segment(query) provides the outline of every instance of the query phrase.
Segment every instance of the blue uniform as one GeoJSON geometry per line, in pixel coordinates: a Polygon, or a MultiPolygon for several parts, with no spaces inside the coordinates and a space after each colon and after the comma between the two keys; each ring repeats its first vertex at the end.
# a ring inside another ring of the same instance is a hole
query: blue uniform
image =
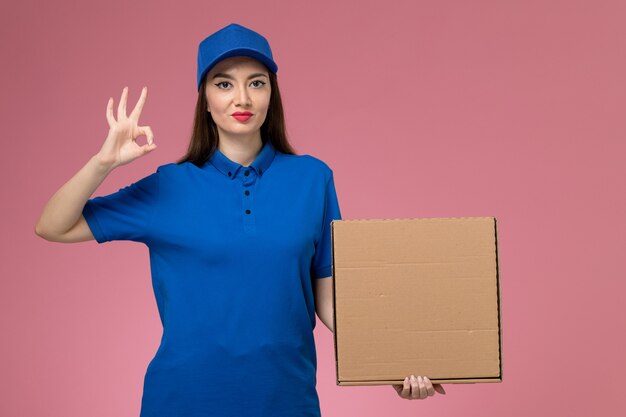
{"type": "Polygon", "coordinates": [[[130,240],[145,243],[149,249],[153,288],[163,328],[161,343],[145,374],[140,417],[271,417],[320,417],[319,401],[316,389],[316,354],[313,333],[316,322],[312,280],[332,276],[330,221],[341,218],[332,171],[326,163],[310,155],[289,155],[278,151],[267,140],[257,158],[247,167],[230,160],[218,148],[207,163],[199,168],[190,162],[160,165],[155,172],[109,195],[91,198],[85,205],[83,214],[98,244],[115,240],[130,240]]]}

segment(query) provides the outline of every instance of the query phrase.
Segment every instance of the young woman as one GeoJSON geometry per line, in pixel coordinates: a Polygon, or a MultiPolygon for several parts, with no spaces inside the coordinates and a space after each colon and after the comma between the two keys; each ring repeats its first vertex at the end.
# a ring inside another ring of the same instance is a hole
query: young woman
{"type": "MultiPolygon", "coordinates": [[[[111,194],[89,199],[95,190],[113,169],[132,162],[157,148],[150,127],[137,124],[147,97],[146,86],[129,117],[126,111],[128,88],[124,88],[114,119],[112,97],[108,102],[106,114],[110,128],[101,150],[49,200],[36,227],[36,234],[50,241],[63,242],[130,240],[145,243],[149,248],[153,287],[163,328],[162,341],[146,372],[140,416],[321,416],[316,388],[316,355],[313,334],[317,316],[333,332],[330,222],[341,218],[332,171],[323,161],[310,155],[296,155],[287,140],[280,94],[276,77],[277,67],[266,38],[238,24],[230,24],[201,41],[198,53],[198,94],[193,131],[186,155],[177,162],[159,166],[155,172],[111,194]],[[144,134],[148,143],[140,147],[135,140],[144,134]]],[[[422,399],[444,390],[423,376],[394,387],[402,398],[422,399]]]]}

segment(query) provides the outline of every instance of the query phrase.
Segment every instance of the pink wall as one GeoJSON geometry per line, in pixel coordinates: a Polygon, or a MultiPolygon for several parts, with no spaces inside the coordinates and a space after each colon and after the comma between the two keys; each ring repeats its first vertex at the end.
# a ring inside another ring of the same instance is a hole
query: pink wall
{"type": "Polygon", "coordinates": [[[195,101],[196,47],[202,37],[234,21],[267,35],[275,54],[291,140],[299,153],[311,153],[332,166],[344,219],[496,215],[498,219],[504,332],[504,382],[500,384],[444,385],[448,393],[417,402],[400,399],[391,387],[336,387],[332,335],[319,320],[316,332],[319,365],[318,386],[324,417],[355,416],[553,416],[625,415],[621,378],[625,373],[625,195],[626,3],[618,1],[407,1],[225,2],[189,1],[184,3],[112,0],[105,2],[14,2],[3,4],[0,16],[2,65],[2,223],[0,383],[0,416],[94,417],[138,415],[144,370],[158,346],[161,330],[150,281],[147,247],[133,242],[57,244],[36,237],[33,227],[49,197],[99,150],[108,130],[105,116],[106,102],[128,84],[133,107],[144,84],[150,88],[140,124],[152,126],[158,150],[110,175],[95,194],[108,194],[182,155],[187,144],[195,101]]]}

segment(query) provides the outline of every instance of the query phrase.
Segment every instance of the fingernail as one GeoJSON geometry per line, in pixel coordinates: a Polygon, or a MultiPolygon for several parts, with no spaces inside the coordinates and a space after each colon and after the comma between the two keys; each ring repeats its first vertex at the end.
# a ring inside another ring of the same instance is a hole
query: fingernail
{"type": "Polygon", "coordinates": [[[410,379],[411,377],[411,381],[415,381],[415,376],[413,375],[411,375],[410,379]]]}

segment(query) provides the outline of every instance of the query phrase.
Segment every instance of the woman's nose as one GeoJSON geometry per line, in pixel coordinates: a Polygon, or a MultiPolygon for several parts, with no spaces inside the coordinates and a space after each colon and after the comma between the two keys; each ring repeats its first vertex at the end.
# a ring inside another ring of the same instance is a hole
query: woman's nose
{"type": "Polygon", "coordinates": [[[246,106],[250,104],[250,100],[249,95],[246,89],[242,87],[237,95],[238,104],[246,106]]]}

